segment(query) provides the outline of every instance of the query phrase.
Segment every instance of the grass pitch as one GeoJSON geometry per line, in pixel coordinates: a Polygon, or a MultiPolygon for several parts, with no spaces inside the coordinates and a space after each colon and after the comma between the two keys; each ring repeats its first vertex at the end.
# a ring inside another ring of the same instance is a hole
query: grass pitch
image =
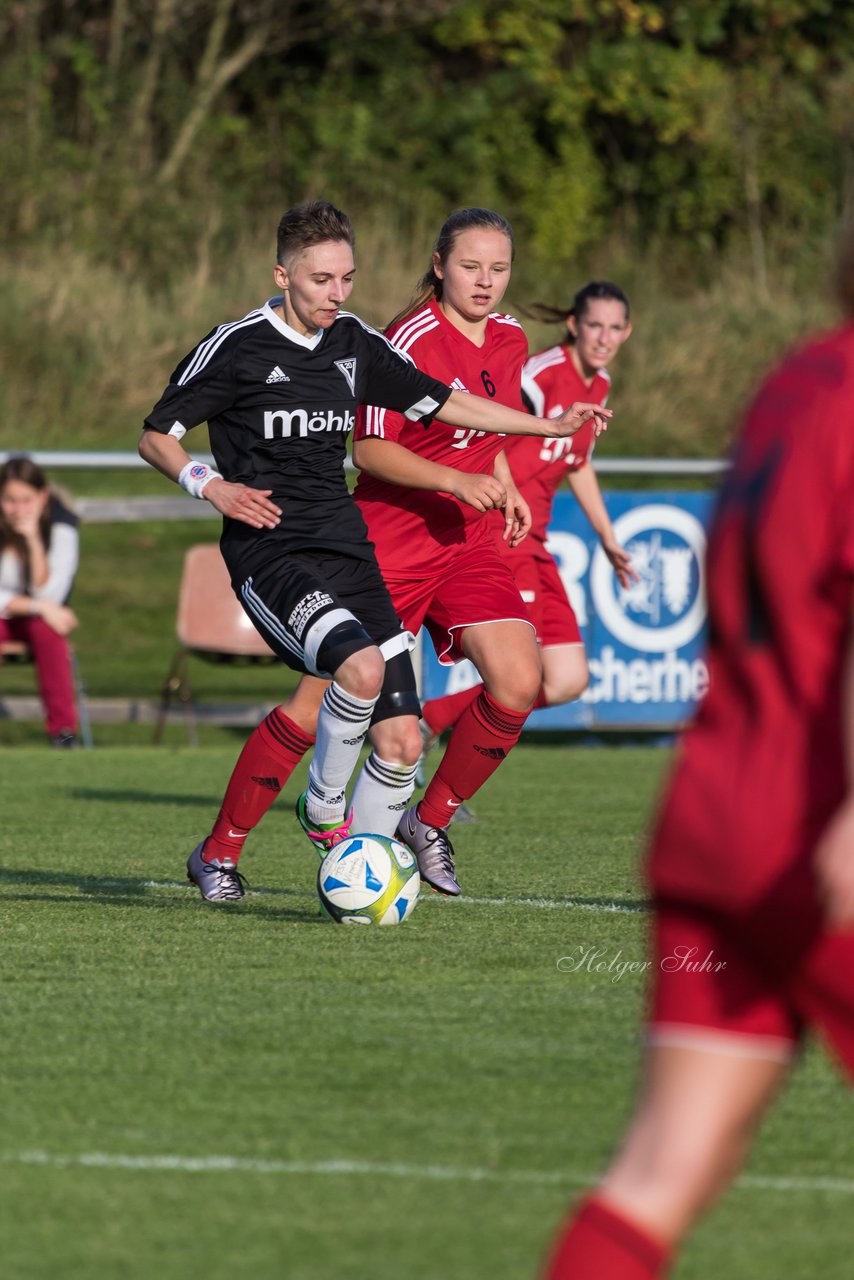
{"type": "MultiPolygon", "coordinates": [[[[8,1280],[346,1280],[520,1280],[531,1278],[565,1206],[603,1166],[632,1101],[643,986],[641,974],[594,965],[643,962],[644,912],[635,868],[639,841],[666,756],[655,748],[583,749],[531,744],[519,747],[475,802],[480,821],[455,830],[463,901],[425,897],[403,928],[376,930],[337,927],[320,919],[313,887],[317,862],[291,814],[302,771],[252,838],[242,864],[253,890],[240,906],[212,908],[182,882],[185,856],[209,827],[237,751],[231,744],[193,750],[109,747],[67,754],[27,747],[0,751],[2,1002],[0,1006],[0,1183],[2,1275],[8,1280]]],[[[760,1139],[746,1176],[693,1237],[676,1272],[677,1280],[812,1280],[850,1277],[850,1223],[854,1199],[848,1094],[823,1057],[811,1049],[760,1139]]]]}

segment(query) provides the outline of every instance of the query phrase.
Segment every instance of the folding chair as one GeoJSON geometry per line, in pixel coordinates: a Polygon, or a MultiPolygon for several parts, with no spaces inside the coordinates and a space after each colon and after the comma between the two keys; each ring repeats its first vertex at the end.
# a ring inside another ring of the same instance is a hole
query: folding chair
{"type": "MultiPolygon", "coordinates": [[[[85,748],[92,748],[93,740],[87,695],[78,660],[73,647],[69,646],[81,742],[85,748]]],[[[10,640],[0,642],[0,658],[5,662],[24,664],[32,664],[32,654],[27,644],[23,641],[10,640]]]]}
{"type": "Polygon", "coordinates": [[[189,682],[189,658],[194,657],[216,663],[243,661],[252,664],[280,662],[280,660],[257,632],[235,596],[219,547],[215,544],[197,544],[189,549],[185,556],[178,600],[176,629],[179,645],[161,692],[161,701],[153,739],[155,744],[161,743],[164,725],[174,697],[178,697],[183,707],[190,745],[198,745],[197,719],[189,682]]]}

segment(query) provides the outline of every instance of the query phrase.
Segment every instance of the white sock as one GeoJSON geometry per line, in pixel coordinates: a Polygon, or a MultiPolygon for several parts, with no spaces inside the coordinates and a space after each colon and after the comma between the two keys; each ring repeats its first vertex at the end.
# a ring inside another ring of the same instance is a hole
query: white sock
{"type": "Polygon", "coordinates": [[[401,817],[414,791],[416,766],[384,761],[372,751],[359,774],[352,797],[353,819],[352,832],[373,833],[393,837],[401,817]]]}
{"type": "Polygon", "coordinates": [[[363,700],[355,697],[333,682],[325,692],[319,711],[315,746],[309,769],[306,809],[309,820],[316,823],[325,823],[343,820],[346,815],[346,787],[357,763],[377,699],[363,700]]]}

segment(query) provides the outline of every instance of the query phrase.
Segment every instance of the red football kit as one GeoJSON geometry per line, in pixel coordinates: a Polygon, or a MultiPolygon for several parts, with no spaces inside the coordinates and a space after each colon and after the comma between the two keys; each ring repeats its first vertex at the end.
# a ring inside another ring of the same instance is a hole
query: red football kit
{"type": "MultiPolygon", "coordinates": [[[[426,624],[441,662],[448,664],[463,657],[455,634],[468,625],[507,619],[529,621],[510,572],[501,559],[484,515],[451,495],[388,483],[362,473],[354,491],[394,604],[404,626],[413,633],[426,624]]],[[[478,347],[450,323],[434,300],[385,332],[392,344],[409,356],[420,370],[445,379],[453,388],[522,410],[521,371],[528,352],[522,327],[510,315],[492,314],[487,320],[484,345],[478,347]]],[[[354,438],[378,437],[393,441],[434,462],[472,474],[492,474],[496,455],[506,446],[506,436],[456,427],[434,420],[429,432],[392,410],[370,407],[358,410],[354,438]]]]}
{"type": "MultiPolygon", "coordinates": [[[[494,518],[491,522],[505,556],[543,647],[581,643],[580,630],[555,563],[545,546],[555,493],[569,471],[578,470],[589,462],[596,440],[592,423],[586,423],[573,437],[558,439],[515,436],[505,447],[513,478],[532,511],[532,529],[520,546],[511,549],[501,539],[504,526],[494,518]]],[[[527,359],[522,373],[522,391],[527,405],[538,417],[558,417],[576,401],[606,405],[611,381],[606,369],[598,372],[589,387],[577,371],[567,344],[558,344],[527,359]]]]}
{"type": "Polygon", "coordinates": [[[649,874],[658,909],[653,1027],[656,1040],[679,1035],[686,1024],[760,1036],[786,1054],[807,1022],[818,1023],[854,1073],[854,931],[830,933],[824,929],[813,863],[815,842],[846,793],[842,682],[854,597],[854,323],[792,354],[765,383],[748,414],[709,534],[707,580],[710,620],[710,690],[685,738],[651,843],[649,874]]]}
{"type": "MultiPolygon", "coordinates": [[[[554,439],[516,436],[507,446],[507,455],[515,481],[531,507],[533,522],[527,541],[542,545],[546,539],[555,494],[568,471],[577,470],[589,462],[595,443],[593,423],[585,423],[573,437],[554,439]]],[[[530,357],[523,368],[522,391],[528,406],[537,417],[557,418],[575,402],[606,404],[612,381],[606,370],[599,370],[590,385],[586,384],[573,363],[570,346],[560,344],[530,357]]]]}

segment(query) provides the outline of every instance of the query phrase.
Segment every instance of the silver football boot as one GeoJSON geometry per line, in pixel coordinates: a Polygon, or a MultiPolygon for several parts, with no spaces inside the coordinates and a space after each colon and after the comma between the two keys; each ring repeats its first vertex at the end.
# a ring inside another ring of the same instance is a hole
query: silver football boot
{"type": "Polygon", "coordinates": [[[244,897],[243,878],[238,871],[235,863],[228,858],[207,861],[203,859],[202,852],[206,841],[202,840],[190,855],[187,864],[187,879],[198,888],[203,898],[209,901],[238,901],[244,897]]]}
{"type": "Polygon", "coordinates": [[[417,817],[417,806],[412,806],[403,813],[394,837],[407,846],[415,855],[421,878],[437,892],[447,896],[459,896],[462,889],[456,880],[453,860],[454,850],[446,830],[428,826],[417,817]]]}

